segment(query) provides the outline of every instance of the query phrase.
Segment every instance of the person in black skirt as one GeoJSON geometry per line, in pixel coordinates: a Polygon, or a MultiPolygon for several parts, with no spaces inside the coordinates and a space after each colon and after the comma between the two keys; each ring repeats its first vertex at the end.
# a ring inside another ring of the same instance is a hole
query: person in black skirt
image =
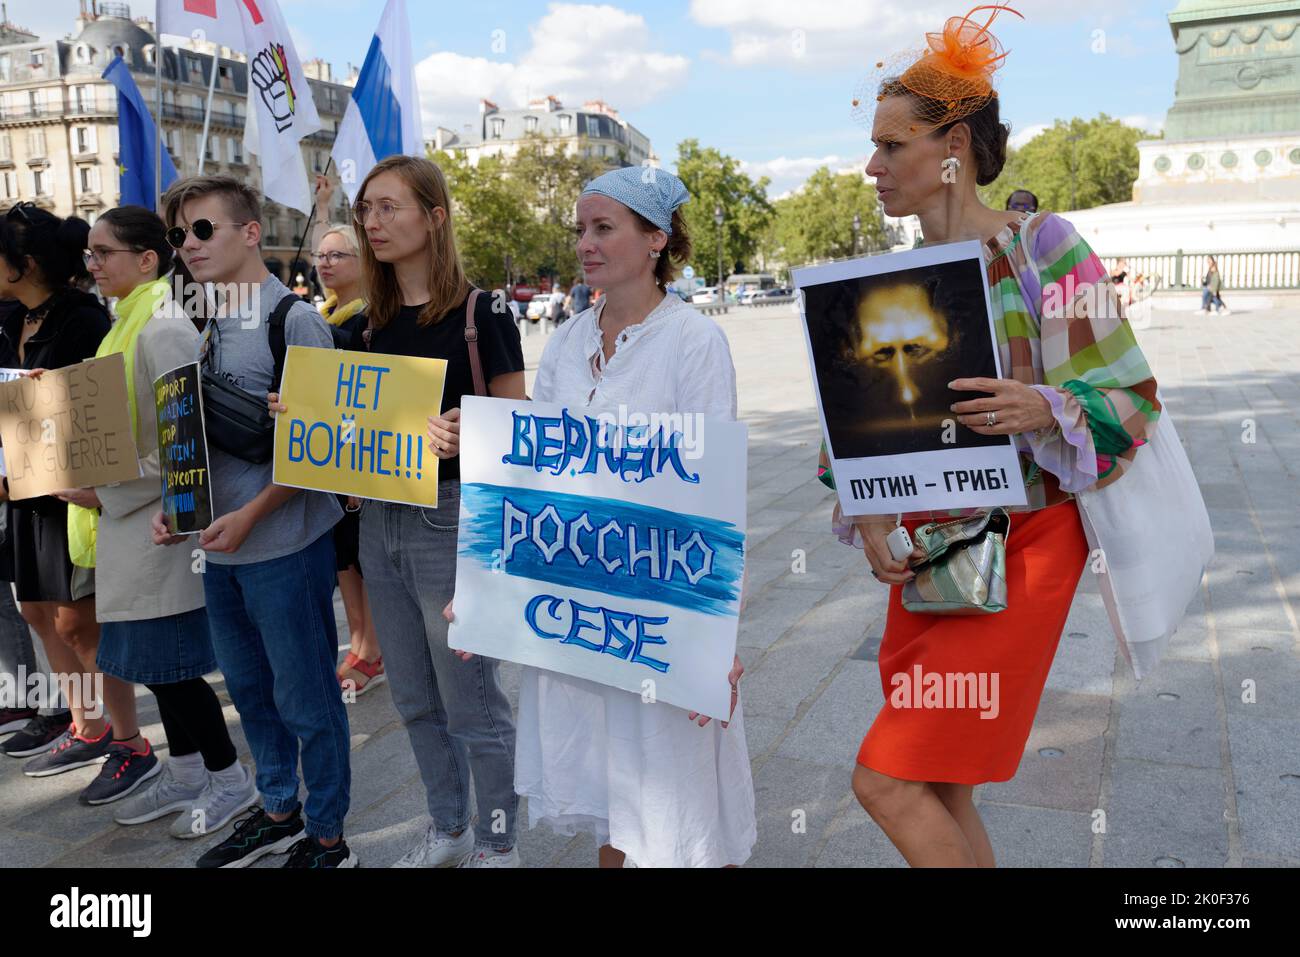
{"type": "MultiPolygon", "coordinates": [[[[37,752],[46,749],[23,768],[28,776],[43,777],[98,763],[108,756],[114,742],[140,748],[133,686],[97,673],[95,661],[100,634],[95,612],[93,569],[75,567],[68,552],[67,504],[50,495],[16,502],[7,501],[10,569],[23,616],[37,633],[71,711],[72,725],[52,740],[32,742],[37,752]],[[96,700],[93,693],[102,680],[103,700],[96,700]]],[[[4,343],[25,370],[55,370],[93,358],[111,323],[107,311],[97,298],[74,287],[88,277],[83,260],[90,226],[78,218],[62,219],[31,204],[17,204],[0,221],[0,299],[18,299],[26,308],[7,317],[3,329],[4,343]]]]}

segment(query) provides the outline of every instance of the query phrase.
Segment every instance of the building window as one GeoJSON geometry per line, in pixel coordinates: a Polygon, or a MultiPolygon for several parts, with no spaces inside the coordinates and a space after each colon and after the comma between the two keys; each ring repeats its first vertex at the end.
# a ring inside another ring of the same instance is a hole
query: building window
{"type": "Polygon", "coordinates": [[[17,178],[16,174],[12,172],[4,172],[0,177],[0,185],[3,189],[5,199],[18,199],[17,178]]]}
{"type": "Polygon", "coordinates": [[[0,162],[7,162],[12,160],[12,143],[10,133],[0,133],[0,162]]]}
{"type": "Polygon", "coordinates": [[[39,69],[43,68],[45,61],[45,52],[42,50],[32,50],[30,53],[30,66],[34,69],[39,69]]]}
{"type": "Polygon", "coordinates": [[[100,173],[98,167],[86,166],[79,169],[80,190],[84,194],[90,193],[97,194],[100,192],[100,173]]]}
{"type": "Polygon", "coordinates": [[[572,132],[572,116],[563,114],[558,117],[558,127],[560,135],[566,135],[572,132]]]}
{"type": "Polygon", "coordinates": [[[313,151],[314,168],[314,172],[318,173],[322,172],[323,168],[322,154],[320,150],[313,151]]]}
{"type": "Polygon", "coordinates": [[[92,153],[97,150],[95,131],[93,127],[80,126],[74,128],[74,139],[75,153],[80,154],[92,153]]]}
{"type": "Polygon", "coordinates": [[[79,43],[75,49],[75,62],[84,64],[90,62],[92,54],[91,49],[86,43],[79,43]]]}
{"type": "Polygon", "coordinates": [[[112,51],[113,55],[122,57],[125,60],[129,60],[129,46],[119,44],[112,47],[112,51]]]}
{"type": "Polygon", "coordinates": [[[504,118],[498,118],[492,120],[492,138],[501,139],[504,133],[505,122],[504,118]]]}
{"type": "Polygon", "coordinates": [[[48,170],[32,170],[33,192],[36,197],[42,197],[50,195],[49,190],[51,176],[48,170]]]}
{"type": "Polygon", "coordinates": [[[8,54],[0,54],[0,83],[7,83],[10,81],[11,67],[11,56],[8,54]]]}
{"type": "Polygon", "coordinates": [[[539,119],[535,116],[527,116],[524,121],[524,125],[525,133],[536,133],[538,130],[539,119]]]}
{"type": "Polygon", "coordinates": [[[88,112],[93,109],[95,101],[93,88],[85,85],[75,86],[73,92],[76,112],[88,112]]]}
{"type": "Polygon", "coordinates": [[[46,157],[46,138],[44,130],[31,130],[28,135],[28,159],[38,159],[46,157]]]}
{"type": "Polygon", "coordinates": [[[151,44],[144,47],[143,51],[145,62],[150,65],[154,65],[156,61],[156,46],[151,44]]]}

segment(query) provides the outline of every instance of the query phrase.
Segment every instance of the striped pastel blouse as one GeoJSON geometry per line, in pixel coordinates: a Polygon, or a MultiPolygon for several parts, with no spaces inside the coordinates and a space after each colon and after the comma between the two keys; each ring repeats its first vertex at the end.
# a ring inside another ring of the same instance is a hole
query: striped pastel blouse
{"type": "MultiPolygon", "coordinates": [[[[1015,438],[1027,487],[1028,505],[1007,509],[1013,512],[1034,511],[1070,500],[1075,492],[1110,485],[1122,475],[1153,430],[1160,412],[1155,380],[1124,313],[1121,302],[1102,263],[1070,223],[1053,213],[1041,212],[1012,223],[987,242],[984,253],[1003,376],[1019,380],[1041,392],[1051,404],[1057,425],[1041,433],[1022,433],[1015,438]]],[[[836,505],[834,527],[842,539],[854,545],[853,529],[836,505]]],[[[925,519],[972,514],[977,508],[938,513],[909,513],[908,517],[925,519]]],[[[824,445],[818,476],[834,489],[824,445]]]]}

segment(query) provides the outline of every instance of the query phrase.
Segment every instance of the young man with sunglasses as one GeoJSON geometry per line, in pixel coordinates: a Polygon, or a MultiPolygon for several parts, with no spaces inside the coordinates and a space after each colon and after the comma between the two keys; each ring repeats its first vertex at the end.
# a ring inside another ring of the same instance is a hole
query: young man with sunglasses
{"type": "MultiPolygon", "coordinates": [[[[257,766],[257,786],[263,803],[240,820],[232,837],[206,852],[197,863],[201,867],[244,867],[266,854],[290,852],[286,867],[356,867],[357,860],[342,837],[350,795],[349,725],[335,675],[337,640],[332,598],[336,576],[332,530],[342,513],[334,496],[273,485],[271,462],[256,464],[209,445],[215,520],[197,539],[206,552],[205,593],[213,647],[257,766]],[[299,753],[308,794],[303,807],[297,799],[299,753]]],[[[278,305],[293,293],[266,270],[261,257],[261,201],[251,189],[229,177],[196,177],[177,182],[163,199],[169,240],[197,282],[214,282],[226,296],[205,334],[201,353],[204,369],[262,401],[273,388],[277,360],[269,334],[278,305]]],[[[333,348],[332,335],[314,306],[295,301],[284,315],[283,344],[333,348]]],[[[161,512],[154,517],[154,542],[173,545],[186,539],[171,536],[161,512]]]]}

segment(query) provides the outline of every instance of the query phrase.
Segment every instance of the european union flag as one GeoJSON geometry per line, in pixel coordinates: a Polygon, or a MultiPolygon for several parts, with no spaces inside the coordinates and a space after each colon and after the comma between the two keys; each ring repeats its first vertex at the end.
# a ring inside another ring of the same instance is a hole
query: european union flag
{"type": "MultiPolygon", "coordinates": [[[[156,212],[156,180],[155,165],[157,129],[150,111],[125,62],[119,55],[109,65],[102,76],[116,87],[118,95],[120,205],[141,205],[156,212]]],[[[180,177],[164,144],[162,155],[163,172],[162,185],[164,191],[180,177]]],[[[161,70],[161,50],[158,59],[161,70]]]]}

